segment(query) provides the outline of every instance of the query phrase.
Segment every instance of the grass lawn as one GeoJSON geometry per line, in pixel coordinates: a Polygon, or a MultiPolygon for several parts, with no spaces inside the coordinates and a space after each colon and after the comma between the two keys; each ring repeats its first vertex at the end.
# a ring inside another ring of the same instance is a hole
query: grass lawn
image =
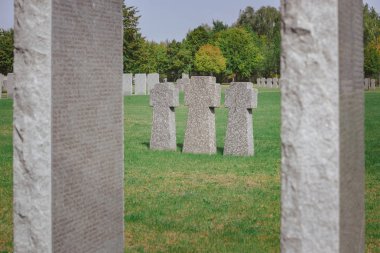
{"type": "MultiPolygon", "coordinates": [[[[125,97],[125,234],[126,252],[279,252],[280,211],[280,94],[277,90],[260,89],[259,108],[254,113],[255,156],[248,158],[222,156],[227,117],[227,108],[216,109],[218,155],[194,155],[181,153],[186,122],[187,110],[183,105],[183,96],[181,96],[181,106],[176,109],[178,152],[167,152],[149,151],[151,120],[151,109],[148,105],[149,98],[145,96],[125,97]]],[[[366,93],[366,252],[380,252],[380,92],[366,93]]],[[[2,99],[0,106],[0,252],[11,252],[12,246],[12,100],[2,99]]]]}

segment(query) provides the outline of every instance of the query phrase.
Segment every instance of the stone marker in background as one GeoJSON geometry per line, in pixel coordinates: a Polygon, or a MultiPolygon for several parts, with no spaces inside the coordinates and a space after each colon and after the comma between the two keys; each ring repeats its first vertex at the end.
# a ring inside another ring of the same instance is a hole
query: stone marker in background
{"type": "Polygon", "coordinates": [[[135,95],[146,95],[147,85],[147,75],[145,74],[136,74],[134,79],[135,87],[135,95]]]}
{"type": "Polygon", "coordinates": [[[179,103],[179,95],[178,90],[173,83],[166,83],[162,84],[155,85],[151,91],[150,98],[150,104],[153,108],[153,116],[151,137],[150,144],[150,148],[156,150],[176,150],[176,130],[175,111],[175,107],[178,107],[179,103]]]}
{"type": "Polygon", "coordinates": [[[5,76],[2,74],[0,74],[0,100],[2,97],[2,93],[4,89],[4,84],[5,76]]]}
{"type": "Polygon", "coordinates": [[[133,85],[132,87],[133,79],[133,74],[123,74],[123,95],[125,96],[129,96],[133,94],[133,85]]]}
{"type": "Polygon", "coordinates": [[[154,87],[156,84],[160,83],[159,76],[159,74],[157,73],[151,73],[147,75],[147,94],[150,94],[150,92],[154,87]]]}
{"type": "Polygon", "coordinates": [[[253,83],[232,83],[226,92],[225,99],[225,107],[229,108],[227,129],[226,133],[224,151],[224,155],[248,156],[252,156],[254,153],[253,126],[252,113],[252,109],[257,108],[257,90],[253,88],[253,83]]]}
{"type": "Polygon", "coordinates": [[[261,87],[261,79],[259,78],[257,78],[257,86],[260,87],[261,87]]]}
{"type": "Polygon", "coordinates": [[[15,54],[14,71],[15,75],[14,128],[13,134],[14,150],[13,154],[14,252],[52,252],[56,253],[71,252],[124,252],[124,195],[123,178],[124,172],[123,131],[122,62],[123,48],[122,25],[122,0],[98,0],[93,2],[80,0],[50,1],[45,0],[35,1],[15,0],[15,54]]]}
{"type": "Polygon", "coordinates": [[[216,140],[215,117],[215,107],[219,107],[220,103],[221,90],[220,85],[216,83],[216,78],[208,76],[200,76],[196,77],[194,75],[191,79],[190,85],[185,86],[185,105],[189,106],[187,124],[185,135],[183,150],[184,153],[197,153],[212,154],[216,153],[216,140]]]}
{"type": "Polygon", "coordinates": [[[183,79],[178,79],[176,82],[177,88],[178,90],[183,92],[185,88],[185,86],[191,85],[190,84],[190,79],[186,78],[181,78],[183,79]]]}
{"type": "Polygon", "coordinates": [[[273,88],[279,88],[279,79],[277,78],[273,78],[273,88]]]}
{"type": "Polygon", "coordinates": [[[261,87],[267,87],[266,79],[265,78],[261,78],[261,87]]]}
{"type": "Polygon", "coordinates": [[[6,83],[7,97],[10,98],[14,98],[15,82],[14,78],[14,74],[12,73],[8,73],[6,83]]]}
{"type": "Polygon", "coordinates": [[[190,78],[189,74],[183,73],[182,74],[182,79],[190,79],[190,78]]]}
{"type": "Polygon", "coordinates": [[[282,0],[282,78],[281,96],[282,100],[282,160],[281,252],[352,253],[364,252],[365,232],[364,205],[364,124],[363,69],[363,0],[321,0],[317,1],[303,0],[290,1],[282,0]]]}
{"type": "Polygon", "coordinates": [[[364,81],[364,88],[365,90],[369,90],[370,86],[370,79],[369,78],[365,78],[364,81]]]}
{"type": "Polygon", "coordinates": [[[267,83],[267,87],[269,88],[273,88],[273,79],[272,78],[268,78],[266,79],[267,83]]]}
{"type": "Polygon", "coordinates": [[[375,90],[376,88],[376,79],[371,79],[370,82],[370,88],[371,90],[375,90]]]}

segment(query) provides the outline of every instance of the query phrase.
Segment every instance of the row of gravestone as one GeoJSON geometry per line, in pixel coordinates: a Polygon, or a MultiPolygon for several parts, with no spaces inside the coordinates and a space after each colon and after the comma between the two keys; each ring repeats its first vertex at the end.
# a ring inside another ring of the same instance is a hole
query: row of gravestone
{"type": "Polygon", "coordinates": [[[376,79],[365,78],[364,81],[364,89],[367,90],[375,90],[376,88],[376,79]]]}
{"type": "Polygon", "coordinates": [[[2,74],[0,74],[0,100],[3,96],[3,92],[7,93],[6,94],[5,97],[12,98],[13,98],[14,90],[14,77],[13,73],[8,73],[7,77],[2,74]]]}
{"type": "MultiPolygon", "coordinates": [[[[185,86],[185,103],[188,107],[188,116],[183,147],[183,153],[208,154],[215,154],[217,150],[216,143],[215,112],[215,108],[220,106],[221,91],[220,84],[217,84],[215,77],[205,76],[192,76],[189,85],[185,86]]],[[[249,156],[254,154],[253,132],[252,109],[257,108],[257,90],[253,88],[253,83],[232,83],[226,92],[225,99],[225,107],[229,108],[228,121],[224,150],[224,155],[249,156]]],[[[154,150],[176,150],[176,131],[175,108],[179,106],[179,89],[172,83],[164,83],[155,85],[150,94],[150,104],[153,108],[153,115],[150,148],[154,150]]]]}
{"type": "Polygon", "coordinates": [[[277,78],[258,78],[257,81],[257,85],[258,87],[273,88],[279,88],[281,80],[277,78]]]}
{"type": "MultiPolygon", "coordinates": [[[[123,74],[123,94],[124,96],[137,95],[149,95],[155,84],[159,83],[160,81],[160,77],[158,73],[152,73],[148,74],[142,73],[144,74],[123,74]],[[134,90],[133,87],[133,83],[134,85],[134,90]]],[[[180,83],[182,92],[183,90],[183,80],[189,80],[189,76],[186,74],[182,74],[182,79],[177,79],[177,84],[180,83]]]]}

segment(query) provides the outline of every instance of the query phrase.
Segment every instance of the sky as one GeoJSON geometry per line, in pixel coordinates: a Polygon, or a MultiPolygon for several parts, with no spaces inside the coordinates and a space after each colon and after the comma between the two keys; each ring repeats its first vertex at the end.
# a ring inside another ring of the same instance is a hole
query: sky
{"type": "MultiPolygon", "coordinates": [[[[141,17],[140,24],[142,34],[149,40],[160,41],[176,39],[177,40],[182,40],[190,29],[193,29],[202,24],[212,24],[212,20],[220,20],[230,25],[238,19],[239,11],[248,6],[252,6],[256,9],[269,5],[278,8],[280,5],[280,0],[127,0],[126,3],[129,6],[135,6],[139,9],[141,17]]],[[[13,0],[0,0],[0,28],[8,29],[13,27],[13,0]]],[[[380,14],[380,0],[365,0],[365,2],[374,7],[380,14]]]]}

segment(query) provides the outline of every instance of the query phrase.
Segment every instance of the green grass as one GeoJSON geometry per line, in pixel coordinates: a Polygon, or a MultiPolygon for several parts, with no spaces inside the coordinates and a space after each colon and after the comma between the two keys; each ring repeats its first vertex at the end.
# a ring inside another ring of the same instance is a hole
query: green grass
{"type": "MultiPolygon", "coordinates": [[[[280,213],[280,94],[277,90],[260,89],[259,107],[254,113],[255,156],[250,158],[226,157],[222,155],[227,116],[227,110],[223,108],[216,109],[218,155],[194,155],[181,153],[187,114],[187,109],[183,105],[183,96],[181,96],[181,106],[176,109],[178,152],[162,152],[149,150],[151,123],[151,108],[147,106],[149,98],[145,96],[125,97],[125,232],[126,252],[279,252],[280,213]]],[[[367,252],[380,252],[380,93],[366,93],[366,242],[367,252]]],[[[12,113],[10,100],[0,100],[0,154],[0,252],[10,252],[12,247],[12,172],[11,168],[12,147],[11,138],[12,113]]]]}

